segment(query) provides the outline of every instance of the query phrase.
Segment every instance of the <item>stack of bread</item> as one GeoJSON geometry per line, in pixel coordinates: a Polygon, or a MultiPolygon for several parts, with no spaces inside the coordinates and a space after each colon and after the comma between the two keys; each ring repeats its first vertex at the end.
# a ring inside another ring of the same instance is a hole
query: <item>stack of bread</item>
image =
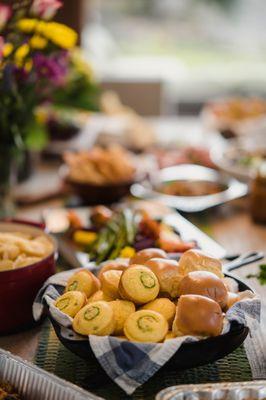
{"type": "Polygon", "coordinates": [[[97,277],[87,270],[80,270],[72,275],[67,284],[64,294],[56,300],[55,305],[59,310],[73,318],[73,330],[82,335],[96,335],[101,336],[112,335],[135,342],[160,342],[177,337],[188,335],[203,337],[216,336],[222,333],[224,314],[232,305],[240,299],[236,285],[223,275],[221,261],[205,254],[199,250],[189,250],[182,255],[179,262],[169,259],[163,250],[152,248],[140,251],[128,261],[122,261],[118,260],[107,262],[103,265],[97,277]]]}

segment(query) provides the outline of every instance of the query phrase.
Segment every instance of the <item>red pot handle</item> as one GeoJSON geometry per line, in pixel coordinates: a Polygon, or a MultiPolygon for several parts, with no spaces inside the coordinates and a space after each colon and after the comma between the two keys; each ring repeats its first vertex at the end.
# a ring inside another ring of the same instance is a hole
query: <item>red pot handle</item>
{"type": "Polygon", "coordinates": [[[7,217],[1,220],[3,222],[15,223],[20,224],[32,226],[40,229],[45,230],[46,228],[46,227],[45,223],[39,222],[23,219],[7,217]]]}

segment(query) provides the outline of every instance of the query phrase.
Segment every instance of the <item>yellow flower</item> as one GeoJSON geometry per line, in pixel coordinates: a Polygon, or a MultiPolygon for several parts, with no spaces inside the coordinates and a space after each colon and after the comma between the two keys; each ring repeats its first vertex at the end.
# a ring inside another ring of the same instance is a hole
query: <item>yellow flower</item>
{"type": "Polygon", "coordinates": [[[24,60],[27,55],[29,54],[30,48],[28,44],[23,44],[16,50],[15,55],[15,61],[16,63],[19,67],[22,66],[24,60]]]}
{"type": "Polygon", "coordinates": [[[65,49],[69,49],[74,47],[77,41],[78,36],[76,32],[70,28],[62,24],[54,22],[47,22],[46,24],[41,27],[38,26],[38,32],[42,33],[43,35],[56,45],[60,47],[65,49]]]}
{"type": "Polygon", "coordinates": [[[124,258],[130,258],[134,256],[136,252],[134,248],[130,246],[125,246],[121,251],[119,255],[119,257],[124,258]]]}
{"type": "Polygon", "coordinates": [[[25,18],[20,20],[19,20],[17,24],[18,29],[25,33],[30,33],[34,32],[35,29],[39,22],[37,19],[33,19],[25,18]]]}
{"type": "Polygon", "coordinates": [[[3,55],[4,57],[8,57],[12,52],[14,48],[13,44],[9,43],[6,43],[3,48],[3,55]]]}
{"type": "Polygon", "coordinates": [[[76,70],[81,74],[86,76],[89,81],[93,80],[94,78],[92,66],[86,61],[83,55],[81,50],[77,48],[75,48],[70,52],[71,59],[76,70]]]}
{"type": "Polygon", "coordinates": [[[34,49],[44,49],[47,45],[47,39],[46,39],[39,35],[34,35],[30,40],[29,42],[31,47],[34,49]]]}
{"type": "Polygon", "coordinates": [[[33,64],[32,60],[28,60],[28,62],[27,60],[24,66],[25,70],[28,72],[30,72],[32,68],[33,64]]]}
{"type": "Polygon", "coordinates": [[[78,230],[74,233],[73,237],[74,241],[79,244],[84,246],[88,245],[92,243],[96,240],[97,236],[98,235],[94,232],[91,232],[79,230],[78,230]]]}

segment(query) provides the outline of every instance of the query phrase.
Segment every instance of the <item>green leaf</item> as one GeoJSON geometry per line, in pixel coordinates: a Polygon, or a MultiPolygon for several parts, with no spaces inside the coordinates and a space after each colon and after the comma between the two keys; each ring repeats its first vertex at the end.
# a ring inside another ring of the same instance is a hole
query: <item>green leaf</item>
{"type": "Polygon", "coordinates": [[[27,127],[26,129],[25,142],[26,147],[32,150],[34,150],[38,151],[43,149],[47,143],[48,139],[48,134],[46,129],[44,125],[40,124],[35,120],[33,120],[27,127]]]}

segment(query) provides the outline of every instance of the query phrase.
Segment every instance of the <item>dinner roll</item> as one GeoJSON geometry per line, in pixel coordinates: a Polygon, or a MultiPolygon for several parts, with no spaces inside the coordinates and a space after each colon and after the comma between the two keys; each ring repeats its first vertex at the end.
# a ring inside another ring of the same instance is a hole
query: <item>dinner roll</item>
{"type": "Polygon", "coordinates": [[[119,298],[119,290],[118,290],[120,279],[122,274],[122,270],[109,270],[105,272],[104,272],[101,277],[102,290],[108,297],[112,297],[114,299],[119,298]]]}
{"type": "Polygon", "coordinates": [[[158,248],[148,248],[139,251],[130,259],[129,263],[132,264],[145,264],[145,262],[152,258],[163,258],[163,259],[167,258],[167,255],[165,251],[158,248]]]}
{"type": "Polygon", "coordinates": [[[175,319],[174,320],[172,329],[174,333],[180,331],[186,335],[212,336],[216,336],[220,334],[223,326],[223,314],[221,308],[218,303],[211,299],[210,298],[198,295],[182,295],[178,302],[175,319]]]}
{"type": "Polygon", "coordinates": [[[152,310],[157,312],[164,316],[167,321],[169,325],[170,328],[172,325],[176,310],[176,305],[171,301],[167,298],[158,298],[141,307],[141,309],[152,310]]]}
{"type": "Polygon", "coordinates": [[[223,278],[222,267],[221,261],[211,256],[204,253],[200,250],[192,249],[185,252],[181,257],[179,263],[180,269],[180,273],[184,276],[193,271],[198,271],[203,270],[207,271],[212,272],[218,276],[219,278],[223,278]]]}
{"type": "Polygon", "coordinates": [[[174,298],[178,296],[178,290],[180,282],[183,277],[179,271],[179,267],[178,262],[174,260],[155,258],[148,260],[145,264],[145,266],[151,269],[157,277],[159,281],[160,287],[160,291],[161,295],[169,297],[174,298]]]}
{"type": "Polygon", "coordinates": [[[226,309],[228,309],[233,306],[236,302],[240,301],[240,297],[239,294],[231,292],[228,292],[228,296],[227,301],[226,309]]]}
{"type": "Polygon", "coordinates": [[[85,293],[87,297],[89,297],[98,290],[100,289],[100,283],[96,276],[91,273],[90,271],[83,269],[73,274],[69,279],[67,283],[67,285],[65,289],[66,292],[76,290],[76,291],[80,291],[85,293]]]}
{"type": "Polygon", "coordinates": [[[180,283],[179,290],[179,295],[194,294],[205,296],[210,298],[214,300],[223,308],[227,305],[227,290],[222,280],[215,275],[214,273],[206,271],[194,271],[189,273],[184,277],[180,283]]]}
{"type": "Polygon", "coordinates": [[[78,312],[86,303],[86,297],[85,293],[77,291],[71,291],[65,293],[56,299],[55,306],[56,307],[61,311],[71,317],[74,317],[78,312]]]}
{"type": "Polygon", "coordinates": [[[100,336],[111,335],[115,328],[115,322],[113,309],[109,303],[102,301],[96,301],[85,306],[78,312],[74,318],[73,323],[73,327],[74,331],[82,335],[89,335],[91,334],[100,336]]]}
{"type": "Polygon", "coordinates": [[[135,306],[133,302],[124,300],[116,300],[109,303],[112,307],[114,313],[115,323],[115,329],[113,333],[115,335],[123,335],[123,330],[126,319],[134,312],[135,312],[135,306]]]}
{"type": "Polygon", "coordinates": [[[122,261],[114,260],[113,261],[109,261],[103,264],[99,272],[98,273],[98,277],[101,281],[102,274],[107,271],[110,270],[116,270],[123,271],[128,267],[128,263],[126,261],[122,261]]]}
{"type": "Polygon", "coordinates": [[[108,302],[113,301],[113,298],[109,296],[101,290],[96,291],[93,295],[88,298],[87,303],[89,303],[97,301],[106,301],[108,302]]]}
{"type": "Polygon", "coordinates": [[[125,299],[130,300],[137,304],[144,304],[155,299],[159,292],[160,288],[158,280],[155,274],[148,268],[144,266],[138,265],[132,265],[123,272],[119,284],[119,292],[122,298],[125,299]]]}
{"type": "Polygon", "coordinates": [[[168,329],[168,324],[165,318],[160,314],[154,311],[148,310],[139,310],[128,317],[125,323],[124,332],[127,338],[132,341],[141,342],[154,342],[154,343],[162,341],[165,337],[167,333],[168,329]]]}

